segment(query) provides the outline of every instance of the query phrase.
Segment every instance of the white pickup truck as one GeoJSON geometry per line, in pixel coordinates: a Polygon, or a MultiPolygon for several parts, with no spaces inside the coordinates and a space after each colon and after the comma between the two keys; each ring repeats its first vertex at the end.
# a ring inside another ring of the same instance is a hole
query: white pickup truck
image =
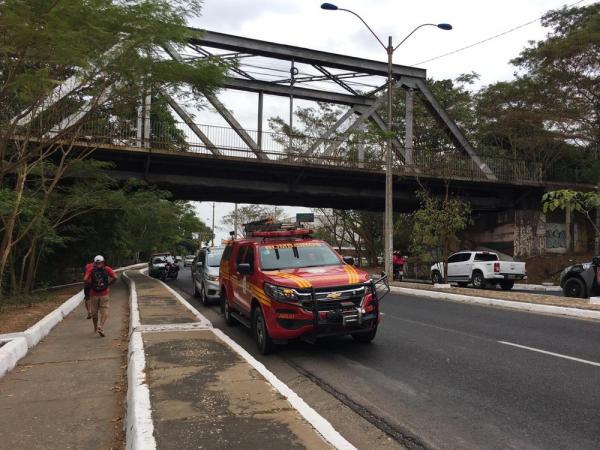
{"type": "MultiPolygon", "coordinates": [[[[525,262],[501,261],[497,253],[483,251],[462,251],[451,255],[448,259],[448,282],[455,282],[460,286],[465,286],[472,283],[475,288],[483,289],[489,285],[498,285],[504,290],[508,290],[512,289],[516,280],[521,280],[526,279],[526,267],[525,262]]],[[[431,266],[431,278],[434,283],[442,283],[444,278],[444,268],[442,263],[438,262],[431,266]]]]}

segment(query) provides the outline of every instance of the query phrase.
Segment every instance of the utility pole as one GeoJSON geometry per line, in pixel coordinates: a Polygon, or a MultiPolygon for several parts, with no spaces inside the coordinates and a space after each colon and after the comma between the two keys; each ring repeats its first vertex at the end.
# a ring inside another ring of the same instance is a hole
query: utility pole
{"type": "Polygon", "coordinates": [[[213,202],[212,205],[212,231],[211,246],[214,246],[215,227],[215,202],[213,202]]]}
{"type": "Polygon", "coordinates": [[[234,239],[237,238],[238,222],[238,205],[239,204],[235,203],[234,208],[234,239]]]}
{"type": "MultiPolygon", "coordinates": [[[[387,275],[392,275],[393,231],[393,139],[392,129],[393,123],[392,116],[393,94],[393,54],[414,32],[423,27],[429,26],[433,26],[443,30],[452,30],[452,25],[445,23],[425,23],[416,27],[394,47],[392,36],[388,36],[388,42],[387,47],[383,42],[362,17],[353,11],[344,8],[340,8],[334,4],[328,3],[322,3],[321,9],[332,11],[344,11],[352,14],[358,18],[366,27],[380,44],[386,51],[388,58],[387,103],[387,116],[388,130],[387,147],[385,157],[385,200],[384,223],[384,269],[387,275]]],[[[411,118],[410,128],[407,127],[407,137],[412,143],[412,117],[411,118]]],[[[407,116],[412,116],[412,102],[407,105],[407,116]]],[[[412,101],[412,95],[409,99],[412,101]]],[[[405,162],[409,164],[410,160],[405,162]]]]}

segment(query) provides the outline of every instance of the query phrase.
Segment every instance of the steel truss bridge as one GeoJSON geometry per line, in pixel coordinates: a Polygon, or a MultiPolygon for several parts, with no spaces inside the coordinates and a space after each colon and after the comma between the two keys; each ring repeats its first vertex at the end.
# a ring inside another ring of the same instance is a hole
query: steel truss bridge
{"type": "MultiPolygon", "coordinates": [[[[197,29],[196,37],[190,39],[186,48],[165,47],[166,55],[181,62],[202,58],[215,57],[238,62],[225,79],[223,89],[256,93],[256,128],[244,128],[216,95],[206,93],[207,100],[229,126],[223,127],[198,124],[182,104],[163,88],[157,94],[165,99],[180,120],[176,125],[179,132],[174,135],[171,126],[150,120],[151,92],[141,100],[136,117],[120,118],[118,128],[88,122],[76,143],[83,147],[96,147],[94,158],[115,162],[113,175],[119,177],[139,177],[171,190],[178,199],[284,204],[364,209],[383,209],[384,147],[379,143],[357,138],[368,123],[389,134],[386,123],[379,113],[385,101],[387,63],[197,29]],[[345,110],[330,128],[318,134],[291,135],[263,130],[263,103],[265,95],[290,98],[290,112],[295,98],[343,106],[345,110]]],[[[476,208],[483,210],[508,209],[529,197],[539,208],[539,196],[550,185],[540,169],[531,162],[480,156],[426,85],[426,70],[395,64],[392,69],[395,94],[404,93],[406,107],[401,131],[394,130],[395,208],[409,210],[415,207],[414,191],[423,181],[433,190],[442,190],[448,180],[452,180],[452,190],[470,200],[476,208]],[[416,96],[420,100],[455,147],[446,151],[414,151],[413,103],[416,96]]],[[[55,134],[74,126],[86,115],[86,105],[63,119],[53,129],[55,134]]],[[[46,102],[50,106],[62,99],[68,91],[64,86],[56,89],[46,102]]],[[[35,118],[24,117],[20,126],[35,118]]]]}

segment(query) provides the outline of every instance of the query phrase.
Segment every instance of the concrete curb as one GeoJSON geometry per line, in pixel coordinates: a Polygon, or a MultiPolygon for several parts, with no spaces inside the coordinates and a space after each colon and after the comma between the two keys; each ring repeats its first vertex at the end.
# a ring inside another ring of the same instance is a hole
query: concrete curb
{"type": "Polygon", "coordinates": [[[500,307],[525,311],[579,318],[593,319],[600,320],[600,311],[587,310],[583,309],[531,303],[525,302],[520,302],[473,296],[432,291],[391,286],[391,292],[432,298],[435,299],[446,299],[466,303],[500,307]]]}
{"type": "MultiPolygon", "coordinates": [[[[356,448],[339,433],[329,422],[310,406],[288,386],[260,362],[222,331],[213,327],[211,322],[199,312],[176,291],[161,280],[156,280],[161,283],[187,308],[200,320],[200,326],[204,326],[204,330],[209,331],[214,334],[240,356],[265,378],[266,382],[287,399],[294,409],[328,442],[336,449],[345,450],[355,450],[356,448]]],[[[134,448],[138,449],[155,448],[149,446],[129,447],[129,392],[128,390],[127,439],[126,449],[134,448]]],[[[148,387],[144,384],[148,396],[147,413],[151,423],[150,411],[151,410],[148,387]]],[[[135,290],[135,283],[127,277],[132,284],[132,290],[135,290]]],[[[143,275],[147,276],[142,268],[139,272],[143,275]]],[[[140,342],[142,342],[140,332],[135,332],[134,336],[140,333],[140,342]]],[[[128,370],[128,380],[132,379],[128,370]]],[[[129,381],[129,387],[131,387],[131,381],[129,381]]],[[[143,330],[144,325],[139,328],[143,330]]],[[[137,310],[137,303],[134,308],[137,310]]],[[[152,440],[156,446],[154,439],[152,440]]]]}
{"type": "Polygon", "coordinates": [[[124,278],[129,288],[130,294],[130,335],[128,351],[127,388],[127,410],[125,423],[126,431],[125,449],[130,450],[152,450],[156,449],[156,442],[153,435],[154,428],[151,412],[150,393],[145,376],[145,369],[146,365],[142,333],[135,329],[140,326],[139,312],[135,282],[124,273],[124,278]]]}
{"type": "Polygon", "coordinates": [[[534,284],[515,284],[513,288],[519,290],[539,291],[548,292],[561,292],[562,288],[559,286],[549,286],[534,284]]]}
{"type": "Polygon", "coordinates": [[[14,337],[9,340],[0,339],[0,342],[5,342],[5,344],[0,347],[0,378],[1,378],[15,367],[18,361],[26,355],[28,351],[28,347],[26,339],[23,337],[14,337]]]}

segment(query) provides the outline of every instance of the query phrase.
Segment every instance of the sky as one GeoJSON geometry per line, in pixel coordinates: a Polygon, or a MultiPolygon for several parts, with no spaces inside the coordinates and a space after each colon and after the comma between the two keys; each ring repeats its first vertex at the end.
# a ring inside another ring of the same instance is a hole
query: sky
{"type": "MultiPolygon", "coordinates": [[[[557,0],[507,0],[503,1],[467,0],[422,0],[418,1],[384,0],[342,0],[334,4],[360,14],[385,43],[389,34],[398,43],[415,27],[423,23],[449,23],[454,27],[450,32],[431,27],[425,27],[419,30],[394,53],[394,63],[426,68],[428,77],[436,79],[455,78],[464,73],[476,72],[481,76],[474,88],[513,78],[516,68],[509,63],[531,41],[543,39],[547,32],[536,19],[549,10],[576,3],[557,0]],[[532,23],[472,48],[431,61],[427,60],[464,47],[532,21],[532,23]]],[[[385,51],[360,21],[354,16],[344,11],[327,11],[320,9],[321,1],[309,0],[205,0],[201,17],[190,18],[190,25],[203,29],[337,53],[384,61],[387,57],[385,51]]],[[[220,98],[242,124],[250,129],[256,129],[256,94],[225,92],[220,93],[220,98]]],[[[265,118],[277,116],[287,117],[288,99],[265,97],[265,118]]],[[[233,204],[217,203],[215,209],[215,226],[218,239],[226,237],[229,231],[221,226],[220,218],[233,208],[233,204]]],[[[210,226],[212,222],[212,202],[196,202],[196,208],[200,217],[210,226]]],[[[223,121],[208,109],[197,114],[196,120],[202,123],[223,125],[223,121]]],[[[307,212],[306,208],[286,208],[286,213],[307,212]]],[[[593,4],[592,0],[583,0],[578,6],[593,4]]],[[[309,102],[296,102],[294,106],[305,106],[309,102]]]]}

